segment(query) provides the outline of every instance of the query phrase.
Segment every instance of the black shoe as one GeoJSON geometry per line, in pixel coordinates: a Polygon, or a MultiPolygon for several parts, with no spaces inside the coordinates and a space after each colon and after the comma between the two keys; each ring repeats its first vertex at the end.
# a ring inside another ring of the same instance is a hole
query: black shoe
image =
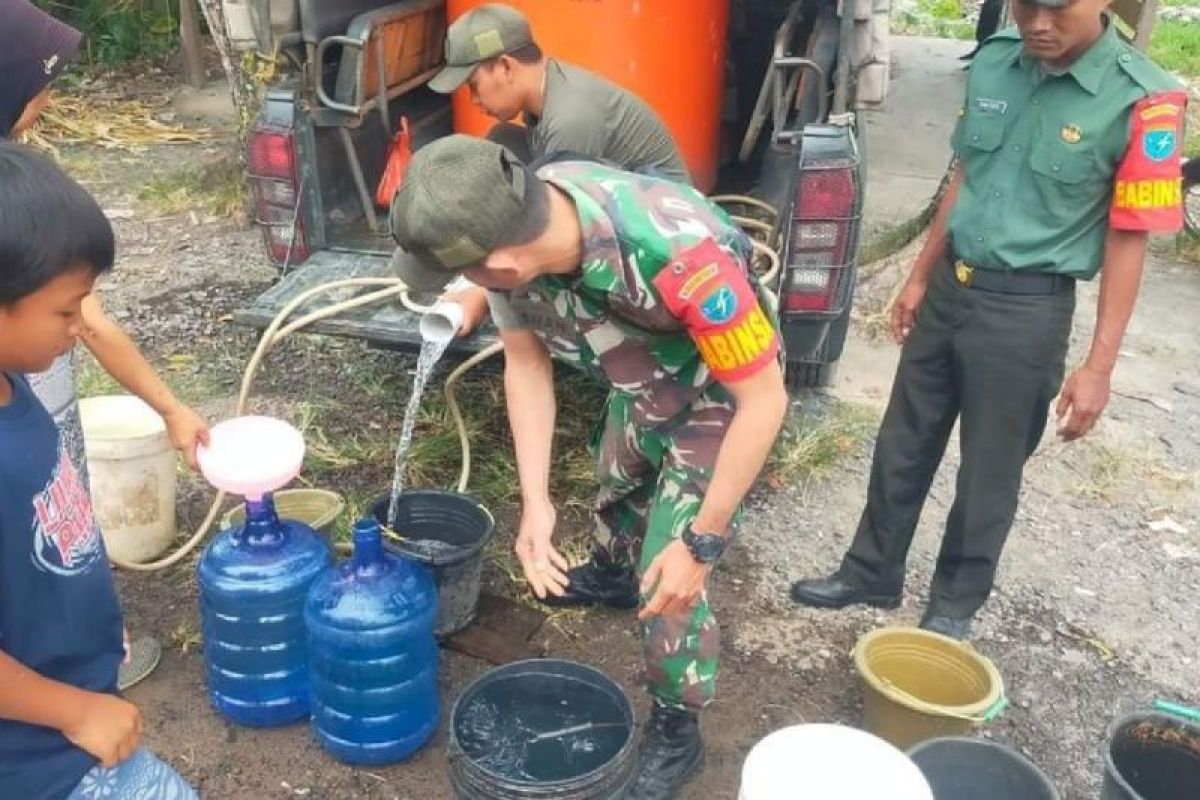
{"type": "Polygon", "coordinates": [[[633,609],[639,605],[640,597],[639,581],[633,567],[614,564],[595,554],[591,560],[566,572],[569,582],[563,596],[547,595],[544,601],[547,605],[559,607],[601,604],[620,609],[633,609]]]}
{"type": "Polygon", "coordinates": [[[961,641],[966,639],[969,635],[972,621],[971,617],[961,618],[931,613],[927,610],[920,623],[920,628],[961,641]]]}
{"type": "Polygon", "coordinates": [[[856,604],[862,604],[885,609],[893,609],[900,606],[902,599],[902,593],[880,591],[858,586],[835,574],[827,578],[800,580],[792,584],[791,597],[796,603],[819,608],[837,609],[856,604]]]}
{"type": "Polygon", "coordinates": [[[625,800],[672,800],[686,782],[700,770],[704,761],[704,751],[696,712],[665,707],[655,701],[644,730],[636,773],[632,784],[625,796],[625,800]]]}

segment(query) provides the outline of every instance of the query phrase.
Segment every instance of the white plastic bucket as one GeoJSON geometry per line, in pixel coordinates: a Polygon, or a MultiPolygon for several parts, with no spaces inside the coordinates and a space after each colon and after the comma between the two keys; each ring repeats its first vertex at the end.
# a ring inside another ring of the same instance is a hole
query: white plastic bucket
{"type": "Polygon", "coordinates": [[[170,443],[163,420],[152,408],[138,398],[126,395],[85,398],[79,402],[79,409],[84,435],[94,510],[110,557],[120,561],[141,562],[152,560],[163,553],[175,538],[176,455],[170,443]]]}
{"type": "Polygon", "coordinates": [[[829,724],[812,724],[788,727],[772,733],[754,746],[743,764],[739,800],[881,800],[935,800],[931,788],[916,764],[901,751],[878,737],[854,728],[829,724]]]}

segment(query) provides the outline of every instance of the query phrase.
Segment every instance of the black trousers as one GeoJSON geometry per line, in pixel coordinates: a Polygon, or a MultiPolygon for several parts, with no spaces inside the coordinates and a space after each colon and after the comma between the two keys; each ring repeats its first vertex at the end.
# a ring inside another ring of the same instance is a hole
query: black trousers
{"type": "Polygon", "coordinates": [[[1051,403],[1061,386],[1074,306],[1074,287],[1049,295],[1012,295],[964,287],[956,281],[947,261],[937,267],[900,360],[888,406],[876,441],[866,504],[852,545],[838,573],[847,581],[889,592],[903,588],[906,558],[925,499],[956,419],[960,421],[961,466],[931,589],[931,612],[966,618],[983,606],[992,588],[1000,554],[1015,515],[1024,465],[1043,435],[1051,403]]]}

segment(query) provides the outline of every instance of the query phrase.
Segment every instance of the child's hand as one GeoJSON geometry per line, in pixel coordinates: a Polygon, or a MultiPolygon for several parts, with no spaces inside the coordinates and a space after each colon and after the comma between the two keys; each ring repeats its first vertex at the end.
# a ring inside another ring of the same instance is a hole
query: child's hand
{"type": "Polygon", "coordinates": [[[163,416],[170,441],[174,447],[182,452],[188,464],[194,471],[197,467],[196,452],[197,445],[201,443],[208,445],[210,440],[208,426],[204,419],[194,410],[188,406],[181,404],[163,416]]]}
{"type": "Polygon", "coordinates": [[[98,759],[104,767],[110,768],[128,759],[138,747],[143,731],[143,719],[136,706],[118,697],[108,694],[87,692],[79,708],[76,723],[62,731],[65,738],[98,759]]]}

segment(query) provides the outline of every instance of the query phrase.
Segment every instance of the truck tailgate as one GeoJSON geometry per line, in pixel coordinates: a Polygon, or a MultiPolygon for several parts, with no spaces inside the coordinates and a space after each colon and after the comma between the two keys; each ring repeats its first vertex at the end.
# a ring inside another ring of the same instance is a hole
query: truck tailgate
{"type": "MultiPolygon", "coordinates": [[[[234,312],[235,323],[261,330],[266,328],[283,307],[306,290],[330,282],[358,277],[370,278],[394,277],[388,259],[379,256],[327,250],[315,253],[301,266],[291,271],[246,308],[234,312]]],[[[310,325],[304,331],[326,335],[362,339],[384,348],[417,351],[421,344],[418,326],[419,316],[405,308],[398,300],[357,308],[310,325]]],[[[307,313],[374,290],[374,287],[350,287],[317,295],[289,317],[294,320],[307,313]]],[[[450,350],[466,354],[476,352],[498,340],[495,329],[488,322],[477,333],[464,339],[458,337],[452,342],[450,350]]],[[[436,298],[431,296],[414,297],[418,303],[431,304],[436,298]]]]}

